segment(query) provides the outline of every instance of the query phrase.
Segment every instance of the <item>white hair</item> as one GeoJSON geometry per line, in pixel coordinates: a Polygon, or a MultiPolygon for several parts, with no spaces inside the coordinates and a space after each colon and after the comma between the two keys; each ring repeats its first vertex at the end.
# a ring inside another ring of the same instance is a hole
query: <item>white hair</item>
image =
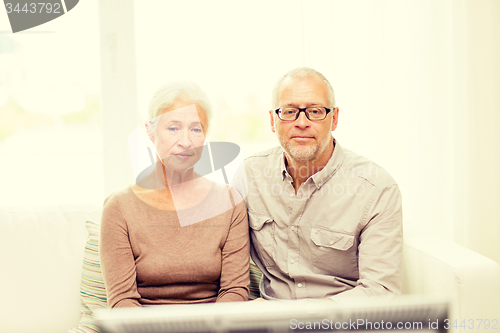
{"type": "Polygon", "coordinates": [[[212,118],[212,108],[206,95],[197,84],[189,81],[175,81],[167,84],[163,86],[154,93],[149,104],[149,124],[150,132],[154,131],[159,115],[172,106],[177,101],[191,102],[199,106],[207,115],[207,122],[205,132],[207,132],[212,118]]]}
{"type": "Polygon", "coordinates": [[[286,73],[276,84],[273,90],[272,99],[272,104],[274,108],[279,107],[279,95],[281,92],[281,86],[283,82],[287,77],[294,78],[300,78],[311,77],[316,76],[323,80],[327,86],[328,94],[328,98],[330,105],[327,107],[335,107],[335,98],[333,89],[331,85],[324,75],[317,71],[311,68],[305,67],[301,67],[299,68],[293,69],[286,73]]]}

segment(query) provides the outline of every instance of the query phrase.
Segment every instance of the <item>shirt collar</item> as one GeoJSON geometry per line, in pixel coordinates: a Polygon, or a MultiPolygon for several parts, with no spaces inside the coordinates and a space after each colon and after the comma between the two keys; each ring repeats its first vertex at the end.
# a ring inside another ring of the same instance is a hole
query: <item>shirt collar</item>
{"type": "Polygon", "coordinates": [[[282,178],[283,182],[284,181],[288,173],[286,165],[286,161],[285,152],[286,151],[282,150],[282,155],[280,159],[280,167],[282,178]]]}
{"type": "Polygon", "coordinates": [[[342,165],[344,161],[345,156],[343,150],[338,141],[333,138],[334,151],[327,164],[322,170],[318,172],[311,176],[312,180],[318,189],[330,179],[339,169],[342,165]]]}
{"type": "MultiPolygon", "coordinates": [[[[340,145],[336,139],[332,137],[334,146],[334,151],[327,164],[322,170],[316,173],[310,177],[314,183],[317,188],[319,188],[329,179],[336,173],[343,163],[344,159],[344,153],[340,145]]],[[[284,150],[280,159],[280,168],[282,176],[283,182],[288,174],[286,164],[286,160],[285,153],[284,150]]]]}

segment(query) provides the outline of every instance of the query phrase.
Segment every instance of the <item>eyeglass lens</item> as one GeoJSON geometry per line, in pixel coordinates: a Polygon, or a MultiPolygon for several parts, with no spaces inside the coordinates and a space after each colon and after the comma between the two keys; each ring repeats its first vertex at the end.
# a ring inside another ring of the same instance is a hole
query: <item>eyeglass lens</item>
{"type": "Polygon", "coordinates": [[[280,114],[279,114],[281,119],[284,120],[294,120],[298,118],[299,114],[303,109],[307,118],[310,119],[317,120],[321,120],[325,118],[327,113],[325,109],[326,108],[316,107],[312,107],[310,108],[302,109],[300,110],[297,108],[282,108],[280,114]]]}

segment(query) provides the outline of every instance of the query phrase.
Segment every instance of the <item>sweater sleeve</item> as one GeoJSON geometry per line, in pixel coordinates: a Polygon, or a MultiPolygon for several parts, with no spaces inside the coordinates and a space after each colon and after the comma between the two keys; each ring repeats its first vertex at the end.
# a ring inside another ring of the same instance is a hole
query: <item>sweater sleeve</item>
{"type": "Polygon", "coordinates": [[[119,195],[113,194],[105,200],[103,210],[101,221],[100,244],[99,248],[101,265],[104,281],[106,288],[108,304],[109,307],[127,307],[142,306],[139,302],[140,296],[137,290],[136,277],[136,269],[134,257],[129,239],[128,229],[126,220],[122,216],[119,195]]]}
{"type": "Polygon", "coordinates": [[[230,190],[236,204],[233,210],[232,219],[227,238],[222,249],[222,261],[219,293],[216,302],[223,302],[244,301],[248,300],[249,292],[249,242],[249,234],[247,212],[245,203],[240,196],[235,190],[230,190]]]}

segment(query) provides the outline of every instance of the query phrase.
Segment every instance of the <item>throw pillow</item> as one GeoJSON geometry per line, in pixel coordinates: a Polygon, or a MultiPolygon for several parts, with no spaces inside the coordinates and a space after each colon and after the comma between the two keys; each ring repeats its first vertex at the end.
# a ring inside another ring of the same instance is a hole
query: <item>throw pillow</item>
{"type": "Polygon", "coordinates": [[[253,261],[254,260],[250,260],[250,282],[249,289],[250,291],[249,300],[253,300],[260,297],[259,285],[262,275],[262,274],[261,270],[257,267],[253,261]]]}
{"type": "Polygon", "coordinates": [[[82,317],[77,327],[68,331],[68,333],[91,333],[100,332],[92,317],[92,313],[95,309],[107,307],[107,300],[105,287],[100,266],[98,244],[99,246],[99,236],[100,228],[99,224],[91,221],[86,221],[86,227],[89,235],[86,244],[84,252],[80,290],[81,300],[81,307],[82,317]]]}

